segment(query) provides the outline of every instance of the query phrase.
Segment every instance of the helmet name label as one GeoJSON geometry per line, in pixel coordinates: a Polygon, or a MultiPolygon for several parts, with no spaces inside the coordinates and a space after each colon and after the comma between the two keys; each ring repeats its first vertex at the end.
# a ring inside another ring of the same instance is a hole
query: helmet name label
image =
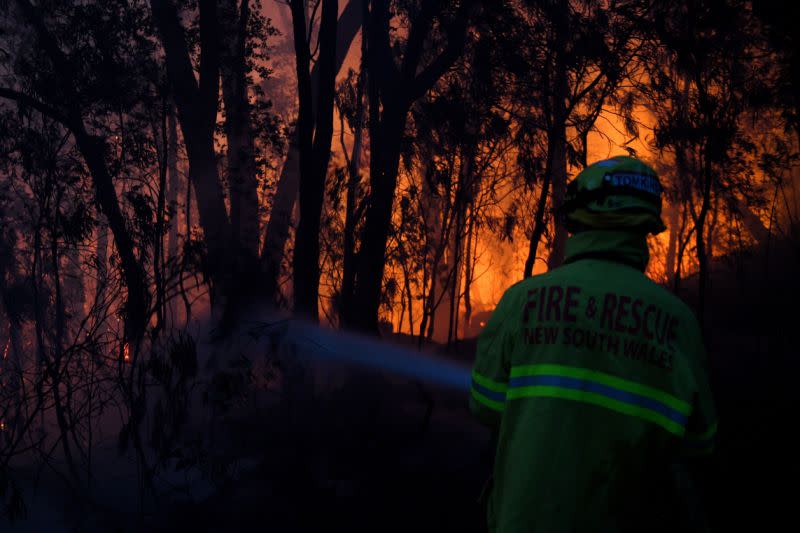
{"type": "Polygon", "coordinates": [[[612,187],[629,188],[657,196],[660,196],[663,191],[663,188],[658,179],[654,176],[636,173],[615,173],[604,175],[604,182],[612,187]]]}

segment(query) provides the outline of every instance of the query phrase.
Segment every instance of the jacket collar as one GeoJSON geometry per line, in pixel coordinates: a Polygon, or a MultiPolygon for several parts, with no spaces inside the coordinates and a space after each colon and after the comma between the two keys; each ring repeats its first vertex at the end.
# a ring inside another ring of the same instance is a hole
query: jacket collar
{"type": "Polygon", "coordinates": [[[649,251],[645,234],[626,231],[598,230],[590,230],[575,233],[566,241],[565,256],[565,264],[574,262],[583,259],[602,259],[617,262],[628,265],[644,272],[649,260],[649,251]]]}

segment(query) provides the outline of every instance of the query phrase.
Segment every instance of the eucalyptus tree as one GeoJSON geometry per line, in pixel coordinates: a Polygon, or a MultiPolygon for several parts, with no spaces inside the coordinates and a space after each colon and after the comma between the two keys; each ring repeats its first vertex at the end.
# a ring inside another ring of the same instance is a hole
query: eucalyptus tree
{"type": "MultiPolygon", "coordinates": [[[[206,264],[211,284],[212,306],[228,327],[258,293],[258,274],[259,218],[255,143],[258,128],[254,126],[257,108],[251,105],[250,96],[254,91],[252,76],[264,67],[256,64],[266,46],[266,40],[272,33],[269,25],[259,12],[260,3],[248,0],[239,4],[233,1],[199,0],[186,6],[176,4],[171,0],[150,0],[152,14],[162,45],[170,88],[175,104],[188,159],[190,180],[194,188],[206,252],[206,264]],[[221,84],[225,113],[224,129],[227,137],[227,170],[223,175],[218,167],[215,141],[221,84]],[[184,23],[184,17],[192,24],[187,28],[184,23]],[[223,178],[227,178],[227,195],[223,178]]],[[[263,120],[260,127],[271,127],[270,121],[263,120]]],[[[265,96],[255,92],[255,101],[265,96]]]]}
{"type": "Polygon", "coordinates": [[[386,251],[397,184],[398,167],[409,112],[413,104],[430,90],[460,56],[469,37],[468,28],[480,4],[477,0],[447,1],[404,1],[374,0],[370,4],[367,26],[367,62],[368,80],[370,164],[369,190],[365,218],[355,270],[355,286],[352,294],[342,294],[346,325],[363,330],[377,332],[379,307],[386,263],[386,251]],[[403,26],[403,31],[393,31],[393,23],[403,26]]]}
{"type": "MultiPolygon", "coordinates": [[[[293,212],[298,198],[300,177],[299,131],[289,134],[288,150],[276,185],[268,221],[265,227],[261,257],[263,276],[263,293],[266,301],[273,302],[279,300],[278,288],[281,275],[281,265],[289,238],[293,212]]],[[[369,0],[348,0],[336,22],[335,73],[340,72],[354,39],[362,28],[363,14],[369,0]]],[[[311,116],[316,115],[320,70],[314,60],[310,72],[311,97],[311,116]]],[[[315,24],[313,20],[308,20],[309,34],[315,24]]],[[[317,9],[310,9],[312,14],[316,13],[317,9]]],[[[313,0],[318,4],[320,0],[313,0]]],[[[316,53],[311,56],[313,60],[316,53]]]]}
{"type": "Polygon", "coordinates": [[[321,0],[321,20],[316,42],[320,53],[315,67],[319,69],[318,79],[312,80],[311,72],[312,38],[310,26],[307,22],[305,3],[301,0],[291,0],[291,4],[295,49],[299,104],[299,111],[297,131],[300,159],[300,217],[295,240],[293,262],[294,311],[318,320],[319,279],[320,275],[320,225],[333,131],[333,115],[336,67],[335,63],[337,46],[336,35],[338,0],[321,0]],[[315,91],[311,90],[314,81],[318,83],[315,91]]]}
{"type": "Polygon", "coordinates": [[[642,36],[636,23],[649,9],[647,2],[630,1],[625,2],[526,0],[517,6],[519,25],[512,34],[519,56],[510,55],[509,71],[517,88],[517,106],[519,110],[521,151],[532,151],[528,160],[545,162],[528,169],[533,181],[541,185],[524,273],[526,277],[531,275],[539,243],[548,226],[552,227],[547,267],[554,268],[563,261],[566,230],[556,216],[546,217],[548,198],[552,213],[563,201],[570,166],[580,168],[586,165],[587,139],[604,107],[613,104],[621,82],[629,75],[641,47],[642,36]],[[544,138],[544,154],[536,154],[536,138],[544,138]]]}
{"type": "Polygon", "coordinates": [[[764,46],[748,3],[736,0],[713,2],[702,0],[686,0],[680,3],[655,2],[650,21],[655,39],[650,41],[654,47],[647,55],[647,79],[642,89],[648,96],[657,122],[654,139],[657,147],[674,154],[678,176],[677,195],[689,211],[699,278],[698,289],[698,312],[701,322],[705,319],[705,305],[709,274],[709,248],[713,240],[713,227],[718,214],[718,206],[729,205],[731,211],[741,216],[739,206],[743,200],[756,201],[760,195],[751,193],[753,181],[749,171],[754,147],[744,128],[743,117],[764,104],[766,63],[754,60],[764,46]]]}
{"type": "Polygon", "coordinates": [[[143,335],[148,317],[151,297],[141,255],[142,249],[132,233],[115,186],[116,174],[122,161],[113,154],[123,155],[120,131],[125,125],[123,117],[130,116],[137,105],[153,98],[153,83],[157,77],[152,44],[147,31],[147,16],[140,3],[108,2],[41,2],[34,4],[27,0],[10,1],[5,16],[9,26],[6,34],[13,49],[6,65],[8,74],[0,91],[0,97],[16,101],[18,106],[36,110],[61,124],[77,147],[92,178],[96,204],[107,219],[119,257],[127,292],[127,302],[124,307],[129,338],[136,340],[143,335]]]}

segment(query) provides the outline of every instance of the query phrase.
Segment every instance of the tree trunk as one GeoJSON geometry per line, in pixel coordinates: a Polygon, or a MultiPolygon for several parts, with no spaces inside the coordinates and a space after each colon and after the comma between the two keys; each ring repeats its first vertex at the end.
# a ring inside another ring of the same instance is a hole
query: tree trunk
{"type": "MultiPolygon", "coordinates": [[[[593,126],[588,126],[581,132],[580,137],[581,141],[580,146],[581,150],[580,155],[580,160],[581,168],[584,169],[588,166],[588,135],[593,126]]],[[[595,122],[591,123],[594,124],[595,122]]]]}
{"type": "MultiPolygon", "coordinates": [[[[556,141],[557,145],[554,157],[552,192],[552,202],[553,210],[557,209],[563,202],[566,189],[567,174],[566,171],[566,154],[564,149],[565,145],[560,141],[556,141]]],[[[548,260],[548,269],[551,270],[559,266],[563,263],[565,254],[565,244],[567,237],[567,231],[563,224],[554,215],[553,220],[555,231],[552,246],[548,260]]],[[[559,139],[565,140],[565,136],[558,136],[559,139]]]]}
{"type": "Polygon", "coordinates": [[[248,99],[247,56],[248,23],[250,19],[250,0],[242,0],[239,8],[235,0],[225,0],[220,11],[222,34],[222,50],[220,66],[225,117],[224,127],[227,140],[227,179],[230,198],[231,264],[237,278],[226,292],[226,301],[221,326],[222,331],[229,328],[250,306],[260,295],[258,250],[259,246],[259,221],[258,185],[255,155],[255,142],[251,123],[251,107],[248,99]]]}
{"type": "MultiPolygon", "coordinates": [[[[433,245],[433,257],[431,263],[431,279],[426,308],[428,320],[425,334],[426,339],[430,341],[434,339],[435,333],[448,326],[437,312],[448,294],[451,278],[455,274],[449,264],[452,260],[452,234],[456,216],[455,211],[455,202],[450,202],[448,196],[448,201],[439,204],[441,215],[437,212],[433,213],[439,234],[432,239],[433,245]]],[[[446,339],[443,334],[439,338],[446,339]]],[[[421,332],[425,330],[421,325],[421,332]]]]}
{"type": "MultiPolygon", "coordinates": [[[[436,339],[446,341],[446,333],[442,333],[436,337],[436,332],[448,331],[450,327],[447,320],[450,316],[437,313],[444,301],[450,302],[448,297],[453,278],[457,275],[453,267],[454,249],[454,234],[460,199],[460,193],[456,193],[456,198],[451,202],[447,191],[447,201],[440,200],[430,203],[425,203],[429,217],[433,222],[433,227],[429,227],[428,248],[427,252],[432,254],[430,287],[424,310],[426,314],[420,328],[420,335],[425,334],[425,338],[430,341],[436,339]]],[[[449,304],[444,306],[445,310],[449,309],[449,304]]]]}
{"type": "MultiPolygon", "coordinates": [[[[404,268],[404,287],[406,294],[406,299],[408,303],[408,312],[409,334],[412,337],[414,333],[413,329],[414,325],[413,304],[413,296],[411,286],[411,275],[408,268],[404,268]]],[[[402,332],[402,320],[398,327],[398,331],[402,332]]]]}
{"type": "Polygon", "coordinates": [[[474,260],[475,254],[473,248],[477,243],[477,237],[473,235],[475,228],[475,223],[474,202],[470,206],[469,222],[467,229],[467,236],[465,266],[464,281],[464,298],[465,310],[463,322],[463,332],[466,336],[470,330],[470,323],[472,314],[471,287],[474,276],[474,260]]]}
{"type": "Polygon", "coordinates": [[[300,218],[296,235],[293,262],[294,311],[317,322],[318,316],[320,242],[320,219],[322,210],[333,129],[333,103],[335,92],[335,81],[336,27],[338,7],[338,0],[322,0],[321,24],[318,37],[320,53],[318,60],[319,72],[317,93],[316,118],[313,114],[311,78],[309,71],[310,57],[305,30],[307,24],[303,15],[303,1],[292,0],[292,8],[300,105],[298,125],[298,133],[301,161],[300,192],[300,218]]]}
{"type": "Polygon", "coordinates": [[[763,223],[759,217],[752,211],[745,201],[740,198],[736,198],[736,208],[742,219],[742,222],[744,226],[753,238],[760,243],[766,242],[769,238],[770,231],[763,223]]]}
{"type": "Polygon", "coordinates": [[[83,128],[82,121],[73,133],[79,148],[92,174],[96,197],[100,206],[108,221],[121,262],[125,283],[128,290],[128,299],[125,306],[126,325],[128,326],[127,337],[133,341],[140,339],[145,329],[150,296],[143,270],[134,252],[134,241],[128,230],[117,199],[112,179],[104,160],[105,144],[101,139],[90,137],[83,128]]]}
{"type": "Polygon", "coordinates": [[[224,200],[224,192],[220,182],[214,145],[214,132],[219,94],[220,35],[216,2],[212,0],[199,0],[200,52],[199,84],[196,80],[185,37],[185,33],[174,4],[169,0],[151,0],[153,15],[160,34],[165,53],[168,76],[170,80],[189,161],[189,178],[194,183],[200,224],[202,228],[207,249],[208,273],[212,282],[212,307],[219,310],[224,309],[226,296],[230,293],[237,279],[234,269],[231,254],[231,228],[224,200]]]}
{"type": "Polygon", "coordinates": [[[419,200],[419,207],[423,220],[425,231],[425,247],[423,261],[424,268],[422,290],[422,315],[418,334],[420,348],[424,337],[433,308],[433,297],[438,292],[439,282],[438,269],[440,250],[442,221],[440,217],[442,216],[441,201],[437,193],[431,190],[430,185],[435,168],[430,164],[431,158],[427,146],[421,146],[422,152],[420,159],[421,168],[419,173],[422,177],[421,194],[419,200]],[[430,264],[430,270],[426,269],[430,264]]]}
{"type": "MultiPolygon", "coordinates": [[[[360,251],[357,271],[352,324],[357,329],[376,333],[378,329],[378,312],[386,257],[385,252],[391,224],[392,209],[397,180],[401,138],[404,133],[407,109],[403,107],[394,108],[385,102],[380,124],[370,124],[371,153],[370,172],[370,192],[363,237],[360,251]]],[[[370,100],[370,108],[380,106],[380,102],[370,100]]]]}
{"type": "Polygon", "coordinates": [[[553,146],[548,143],[548,153],[545,166],[544,180],[542,184],[542,188],[538,202],[534,222],[534,226],[529,243],[529,251],[524,268],[523,277],[527,278],[532,276],[538,249],[538,245],[544,232],[546,223],[545,216],[547,202],[551,180],[552,156],[553,146]]]}
{"type": "MultiPolygon", "coordinates": [[[[342,283],[338,308],[340,324],[347,322],[343,310],[351,308],[355,281],[356,256],[355,245],[355,236],[356,226],[362,215],[357,212],[357,192],[361,179],[360,175],[365,109],[364,101],[367,78],[366,60],[367,54],[367,39],[362,36],[361,51],[361,64],[356,94],[357,102],[353,149],[348,170],[345,213],[345,222],[343,240],[343,266],[342,283]]],[[[342,150],[346,149],[342,140],[342,150]]]]}
{"type": "MultiPolygon", "coordinates": [[[[545,217],[548,195],[551,195],[551,213],[563,202],[566,186],[566,126],[567,112],[565,100],[569,94],[565,57],[569,23],[567,11],[570,7],[566,6],[554,6],[554,20],[556,32],[552,55],[546,63],[553,66],[545,70],[543,84],[548,92],[543,101],[543,112],[546,118],[547,151],[544,178],[535,216],[534,226],[529,243],[529,250],[523,273],[524,278],[532,276],[539,244],[547,223],[545,217]]],[[[566,231],[558,219],[554,216],[554,236],[548,259],[548,269],[553,269],[563,262],[566,231]]]]}
{"type": "Polygon", "coordinates": [[[678,247],[676,256],[676,260],[674,281],[672,289],[673,293],[679,294],[682,277],[682,269],[685,252],[691,238],[694,227],[687,232],[686,231],[689,219],[689,207],[685,205],[681,207],[681,228],[678,235],[678,247]],[[682,236],[685,231],[686,235],[682,236]]]}
{"type": "Polygon", "coordinates": [[[665,203],[665,209],[667,213],[669,236],[668,246],[665,261],[665,281],[671,288],[674,284],[676,270],[675,266],[676,258],[677,246],[679,238],[680,229],[679,224],[679,206],[671,203],[665,203]]]}
{"type": "MultiPolygon", "coordinates": [[[[167,234],[167,248],[165,260],[166,264],[175,265],[179,255],[178,251],[179,231],[181,221],[178,196],[181,186],[181,181],[178,169],[178,139],[174,103],[170,101],[167,112],[167,143],[166,150],[168,182],[167,203],[171,212],[167,234]]],[[[171,325],[176,326],[178,322],[177,300],[173,297],[168,300],[168,314],[171,325]]]]}
{"type": "Polygon", "coordinates": [[[0,349],[0,373],[0,387],[4,387],[2,398],[6,402],[3,411],[7,423],[11,424],[15,428],[19,426],[22,416],[23,403],[19,395],[23,385],[23,361],[24,353],[22,347],[22,320],[20,315],[18,302],[12,302],[7,285],[8,281],[17,282],[18,270],[15,255],[17,236],[14,229],[7,225],[0,229],[0,311],[0,315],[8,325],[8,338],[0,349]]]}
{"type": "MultiPolygon", "coordinates": [[[[556,38],[555,49],[555,73],[551,104],[552,116],[551,126],[548,130],[548,146],[552,146],[550,171],[552,175],[552,193],[551,204],[553,213],[563,203],[566,190],[567,177],[566,130],[567,110],[565,106],[565,99],[569,96],[568,79],[566,69],[566,42],[569,30],[566,16],[564,21],[559,21],[556,38]]],[[[548,259],[548,269],[551,270],[561,265],[564,259],[567,234],[566,229],[558,217],[553,216],[554,234],[552,245],[548,259]]]]}
{"type": "Polygon", "coordinates": [[[196,132],[189,133],[190,128],[183,127],[183,131],[189,162],[189,178],[194,187],[198,218],[207,248],[208,274],[212,283],[212,304],[222,307],[225,293],[234,278],[231,268],[232,263],[230,253],[230,227],[224,203],[224,194],[219,181],[213,144],[213,140],[210,135],[202,134],[203,140],[189,139],[196,136],[196,132]]]}
{"type": "Polygon", "coordinates": [[[452,282],[449,299],[449,320],[447,342],[448,347],[458,339],[458,327],[461,295],[462,275],[463,270],[469,266],[464,263],[464,242],[466,238],[465,230],[467,217],[467,210],[470,204],[473,193],[474,161],[477,147],[474,143],[475,129],[470,127],[468,139],[466,143],[462,145],[459,172],[459,181],[455,198],[455,230],[451,237],[453,251],[451,268],[453,269],[452,282]]]}
{"type": "Polygon", "coordinates": [[[154,137],[160,133],[161,150],[159,156],[159,166],[155,231],[153,235],[153,268],[156,299],[156,324],[152,331],[153,338],[163,329],[166,315],[166,304],[164,272],[164,229],[166,201],[167,178],[169,162],[169,144],[167,119],[168,121],[168,100],[164,94],[162,102],[161,124],[158,130],[154,129],[154,137]]]}
{"type": "Polygon", "coordinates": [[[711,194],[713,174],[711,163],[709,159],[709,154],[704,154],[703,175],[702,203],[695,226],[695,240],[697,257],[699,265],[698,304],[698,318],[702,327],[705,328],[705,308],[706,290],[708,278],[708,260],[705,237],[705,221],[711,206],[711,194]]]}
{"type": "Polygon", "coordinates": [[[94,288],[95,298],[98,302],[102,301],[106,288],[108,269],[108,237],[109,231],[106,223],[99,218],[95,228],[96,246],[95,251],[97,260],[98,274],[97,282],[94,288]]]}
{"type": "MultiPolygon", "coordinates": [[[[179,274],[179,284],[181,296],[184,303],[185,317],[185,327],[189,325],[192,315],[192,307],[184,282],[184,276],[186,268],[186,255],[184,254],[182,258],[179,274]]],[[[185,222],[186,236],[184,242],[188,243],[191,239],[192,231],[192,185],[191,180],[187,180],[186,185],[185,214],[185,222]]]]}
{"type": "Polygon", "coordinates": [[[711,215],[711,219],[707,225],[706,236],[706,254],[709,260],[713,262],[714,255],[714,251],[716,244],[716,232],[719,219],[719,196],[715,191],[712,195],[712,204],[709,208],[711,215]]]}
{"type": "Polygon", "coordinates": [[[174,104],[169,104],[167,120],[168,124],[167,155],[168,189],[168,203],[174,211],[173,215],[170,221],[168,236],[167,252],[170,259],[176,258],[178,254],[178,248],[180,221],[180,211],[178,207],[179,199],[179,192],[182,188],[181,183],[181,177],[178,168],[178,140],[176,120],[174,104]]]}
{"type": "Polygon", "coordinates": [[[450,346],[457,338],[458,319],[460,296],[462,264],[463,246],[463,236],[464,217],[460,206],[456,213],[456,220],[455,231],[453,237],[452,272],[452,279],[449,294],[449,303],[447,345],[450,346]]]}
{"type": "MultiPolygon", "coordinates": [[[[293,212],[299,189],[300,173],[300,163],[298,139],[296,135],[291,135],[286,159],[277,184],[269,219],[265,229],[264,243],[261,254],[261,267],[263,274],[262,288],[265,298],[269,301],[276,301],[281,265],[288,238],[293,212]]],[[[350,0],[342,13],[337,25],[336,73],[340,70],[352,42],[362,25],[362,17],[366,4],[365,0],[350,0]]],[[[316,64],[311,73],[312,91],[316,91],[316,80],[319,75],[316,64]]],[[[316,95],[312,93],[312,105],[317,100],[316,95]]]]}
{"type": "Polygon", "coordinates": [[[222,91],[225,110],[225,130],[227,141],[228,183],[229,187],[231,230],[242,270],[247,272],[253,268],[252,260],[257,257],[259,241],[258,187],[255,157],[255,143],[250,121],[250,105],[248,97],[247,67],[246,63],[247,27],[250,17],[249,0],[242,0],[238,9],[235,0],[226,0],[220,17],[224,30],[221,67],[222,91]]]}

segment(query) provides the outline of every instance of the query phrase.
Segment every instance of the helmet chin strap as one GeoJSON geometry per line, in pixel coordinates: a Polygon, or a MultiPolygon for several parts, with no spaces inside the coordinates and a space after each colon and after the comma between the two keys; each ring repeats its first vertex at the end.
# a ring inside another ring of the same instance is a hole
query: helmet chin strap
{"type": "Polygon", "coordinates": [[[659,217],[654,217],[651,213],[639,212],[597,212],[583,208],[579,208],[569,214],[565,219],[565,226],[570,233],[576,233],[582,230],[610,230],[627,231],[632,233],[653,234],[658,234],[666,229],[659,217]]]}

